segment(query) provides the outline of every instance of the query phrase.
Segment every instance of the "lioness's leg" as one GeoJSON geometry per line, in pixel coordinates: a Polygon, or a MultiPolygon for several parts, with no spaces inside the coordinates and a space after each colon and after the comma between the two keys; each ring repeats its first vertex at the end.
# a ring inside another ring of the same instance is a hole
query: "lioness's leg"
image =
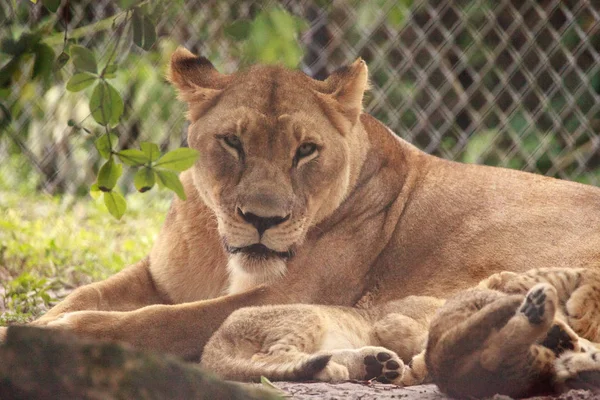
{"type": "Polygon", "coordinates": [[[31,324],[36,325],[45,325],[54,320],[60,315],[69,312],[84,310],[109,311],[131,311],[148,305],[165,303],[165,299],[161,297],[153,283],[149,270],[149,259],[147,258],[130,266],[108,279],[81,287],[77,289],[42,317],[31,324]]]}
{"type": "Polygon", "coordinates": [[[69,329],[81,335],[102,339],[124,341],[138,348],[171,353],[192,360],[199,360],[202,350],[210,337],[233,311],[246,306],[298,302],[269,287],[262,286],[243,293],[225,296],[210,300],[172,305],[153,305],[126,312],[92,311],[80,311],[65,313],[62,317],[50,322],[48,327],[69,329]]]}

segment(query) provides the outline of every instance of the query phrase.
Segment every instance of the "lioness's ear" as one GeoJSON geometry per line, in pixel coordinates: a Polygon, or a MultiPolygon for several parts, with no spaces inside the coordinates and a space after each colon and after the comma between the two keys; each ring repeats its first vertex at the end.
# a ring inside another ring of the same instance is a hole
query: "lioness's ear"
{"type": "Polygon", "coordinates": [[[173,54],[171,58],[170,68],[167,75],[168,80],[178,89],[179,95],[179,99],[188,103],[189,107],[189,119],[193,121],[199,118],[210,106],[211,100],[231,82],[231,76],[219,73],[208,59],[202,57],[198,57],[183,47],[179,47],[173,54]]]}
{"type": "Polygon", "coordinates": [[[360,58],[359,58],[349,66],[342,67],[335,71],[324,81],[334,90],[332,94],[335,99],[357,114],[357,118],[362,110],[362,102],[364,94],[368,87],[368,69],[366,63],[360,58]]]}
{"type": "MultiPolygon", "coordinates": [[[[328,100],[334,100],[334,105],[330,101],[326,101],[350,123],[350,127],[356,123],[362,111],[362,104],[364,93],[368,88],[368,69],[366,63],[360,58],[350,65],[340,68],[332,73],[323,83],[322,90],[318,90],[327,95],[328,100]]],[[[336,121],[340,125],[347,125],[347,123],[341,123],[341,121],[336,121]]]]}

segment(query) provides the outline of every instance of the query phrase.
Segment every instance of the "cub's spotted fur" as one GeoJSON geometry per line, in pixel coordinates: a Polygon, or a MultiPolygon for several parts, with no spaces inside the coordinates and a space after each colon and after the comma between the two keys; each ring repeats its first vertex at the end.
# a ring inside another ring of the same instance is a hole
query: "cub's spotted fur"
{"type": "Polygon", "coordinates": [[[551,268],[534,270],[521,274],[506,272],[496,274],[481,282],[478,288],[463,292],[448,301],[431,323],[427,348],[424,359],[431,377],[442,390],[455,397],[485,397],[498,393],[514,396],[525,396],[560,391],[572,387],[600,388],[600,357],[595,342],[599,342],[600,328],[600,274],[592,270],[551,268]]]}

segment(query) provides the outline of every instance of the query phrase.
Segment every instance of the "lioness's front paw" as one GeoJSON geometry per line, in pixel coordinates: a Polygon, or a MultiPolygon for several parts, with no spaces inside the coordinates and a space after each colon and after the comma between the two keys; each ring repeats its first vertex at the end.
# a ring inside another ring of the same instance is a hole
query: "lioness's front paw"
{"type": "Polygon", "coordinates": [[[90,337],[97,339],[113,340],[124,339],[119,337],[119,327],[122,321],[121,312],[91,311],[77,311],[65,313],[45,324],[48,328],[55,329],[62,329],[71,331],[78,335],[90,337]]]}
{"type": "Polygon", "coordinates": [[[68,329],[72,330],[77,327],[77,314],[81,313],[85,313],[85,311],[81,311],[79,312],[75,312],[65,313],[60,315],[56,318],[52,320],[45,322],[45,326],[52,328],[64,329],[68,329]]]}

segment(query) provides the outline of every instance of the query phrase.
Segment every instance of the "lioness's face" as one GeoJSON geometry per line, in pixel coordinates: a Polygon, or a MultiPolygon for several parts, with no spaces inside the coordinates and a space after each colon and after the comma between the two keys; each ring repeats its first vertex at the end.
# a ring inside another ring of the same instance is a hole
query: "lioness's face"
{"type": "Polygon", "coordinates": [[[193,171],[195,185],[204,202],[214,211],[218,221],[218,228],[227,252],[243,257],[246,270],[258,267],[266,260],[292,258],[295,249],[304,239],[309,228],[328,216],[340,205],[348,191],[351,172],[351,151],[348,140],[353,124],[344,122],[348,115],[336,115],[335,102],[327,98],[331,89],[299,72],[273,67],[259,66],[235,75],[221,75],[206,61],[198,59],[189,52],[181,54],[185,63],[173,56],[171,79],[179,88],[183,98],[189,102],[191,125],[188,132],[188,145],[201,153],[193,171]],[[177,69],[177,62],[185,67],[177,69]],[[194,71],[194,61],[198,69],[194,71]]]}

